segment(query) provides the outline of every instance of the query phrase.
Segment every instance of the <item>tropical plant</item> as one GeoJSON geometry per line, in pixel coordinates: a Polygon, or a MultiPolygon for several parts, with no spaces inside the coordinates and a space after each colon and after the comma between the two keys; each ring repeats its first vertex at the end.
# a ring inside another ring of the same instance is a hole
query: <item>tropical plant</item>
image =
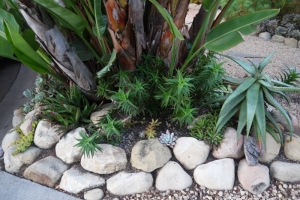
{"type": "Polygon", "coordinates": [[[212,112],[214,113],[208,113],[203,116],[199,117],[193,125],[192,123],[192,127],[190,130],[190,135],[195,138],[199,140],[203,140],[207,142],[209,144],[216,147],[217,146],[221,143],[223,138],[223,134],[221,134],[223,132],[224,128],[224,126],[220,132],[222,132],[220,133],[216,132],[215,128],[217,123],[218,117],[217,112],[212,112]]]}
{"type": "Polygon", "coordinates": [[[279,77],[274,77],[278,80],[284,83],[289,84],[295,86],[300,83],[299,81],[300,77],[300,73],[298,72],[296,68],[291,68],[286,66],[286,70],[281,71],[281,74],[280,72],[279,77]]]}
{"type": "MultiPolygon", "coordinates": [[[[221,0],[204,0],[202,5],[189,31],[183,22],[187,13],[189,1],[165,0],[160,1],[152,0],[107,0],[103,1],[63,0],[58,1],[38,0],[29,1],[25,0],[20,0],[12,4],[19,9],[21,14],[34,33],[38,43],[28,42],[22,35],[18,24],[11,14],[3,10],[0,14],[0,35],[11,50],[10,55],[17,58],[26,65],[40,73],[48,73],[66,83],[71,82],[77,86],[92,102],[99,102],[103,100],[112,100],[118,103],[119,109],[133,116],[147,112],[154,113],[160,109],[159,105],[173,113],[173,121],[179,121],[180,125],[191,123],[197,112],[194,103],[199,101],[197,97],[202,98],[201,94],[219,84],[219,78],[222,74],[221,65],[212,63],[212,68],[203,70],[197,69],[197,65],[204,56],[205,50],[217,52],[223,51],[232,47],[243,41],[241,34],[247,35],[256,30],[252,25],[277,14],[279,10],[269,10],[256,12],[221,23],[221,22],[234,0],[228,2],[217,17],[217,11],[221,0]],[[212,87],[202,88],[201,80],[201,73],[209,70],[213,72],[210,77],[214,82],[210,82],[212,87]],[[143,61],[148,55],[158,58],[162,61],[155,65],[143,65],[143,61]],[[193,74],[188,74],[191,68],[193,74]]],[[[71,106],[62,104],[56,107],[66,112],[80,113],[71,106]]],[[[56,113],[52,116],[66,125],[72,123],[56,113]]],[[[64,100],[63,95],[57,94],[58,99],[64,100]]],[[[78,114],[71,121],[76,121],[78,114]]],[[[55,103],[55,99],[50,99],[51,102],[55,103]]],[[[9,3],[13,0],[5,0],[9,3]]]]}
{"type": "Polygon", "coordinates": [[[221,98],[225,101],[220,112],[218,121],[216,127],[216,131],[219,132],[226,123],[237,113],[239,114],[237,133],[239,136],[246,125],[246,135],[249,135],[251,128],[253,128],[261,152],[264,151],[266,140],[266,130],[278,141],[283,141],[282,132],[275,120],[267,110],[267,106],[268,104],[278,109],[288,123],[291,136],[293,133],[293,128],[290,116],[288,113],[275,98],[275,95],[279,95],[288,101],[285,92],[300,92],[300,88],[294,86],[271,78],[269,75],[262,73],[271,58],[273,54],[270,54],[256,66],[254,63],[249,64],[245,62],[232,57],[227,57],[235,62],[247,72],[251,75],[243,79],[238,79],[226,77],[224,78],[229,84],[238,86],[231,94],[221,98]],[[275,132],[276,130],[280,134],[280,139],[275,132]]]}

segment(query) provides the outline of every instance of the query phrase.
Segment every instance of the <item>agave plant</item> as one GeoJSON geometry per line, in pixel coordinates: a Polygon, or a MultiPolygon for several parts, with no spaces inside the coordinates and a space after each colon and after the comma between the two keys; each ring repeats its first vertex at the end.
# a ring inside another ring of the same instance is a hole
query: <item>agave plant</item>
{"type": "Polygon", "coordinates": [[[238,126],[237,130],[238,136],[246,125],[246,135],[248,136],[252,127],[254,128],[255,136],[258,142],[259,149],[263,152],[266,141],[266,130],[278,141],[282,140],[282,133],[277,123],[270,113],[266,110],[268,104],[278,109],[288,123],[290,129],[290,133],[292,136],[293,130],[290,115],[280,104],[274,97],[277,94],[281,96],[288,101],[286,94],[283,92],[300,92],[300,88],[291,85],[272,78],[268,75],[263,73],[263,71],[269,62],[273,54],[270,54],[256,66],[254,63],[249,64],[233,57],[227,57],[235,62],[247,72],[251,75],[244,79],[224,78],[229,84],[239,86],[230,94],[222,99],[226,99],[221,109],[218,121],[216,127],[218,133],[224,125],[237,113],[239,114],[238,126]],[[276,129],[280,136],[280,139],[274,131],[276,129]]]}

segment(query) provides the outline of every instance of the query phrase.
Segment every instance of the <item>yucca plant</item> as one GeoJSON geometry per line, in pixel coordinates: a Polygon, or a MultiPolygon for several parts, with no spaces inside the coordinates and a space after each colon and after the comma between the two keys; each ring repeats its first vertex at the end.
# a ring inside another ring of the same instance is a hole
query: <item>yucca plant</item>
{"type": "Polygon", "coordinates": [[[282,133],[277,123],[270,113],[266,110],[268,104],[278,109],[288,123],[291,136],[293,133],[293,128],[290,116],[287,112],[274,97],[277,94],[288,100],[284,92],[300,92],[300,88],[294,86],[271,78],[268,74],[263,74],[263,71],[269,62],[273,54],[270,54],[256,66],[254,63],[249,64],[233,57],[227,57],[235,62],[247,72],[251,75],[244,79],[224,78],[229,84],[238,86],[231,94],[221,98],[226,99],[221,109],[216,127],[216,131],[219,132],[226,123],[238,112],[239,116],[237,132],[239,136],[246,125],[246,135],[249,135],[251,128],[253,129],[261,151],[263,152],[266,141],[266,130],[278,141],[283,141],[282,133]],[[274,131],[275,130],[280,134],[280,139],[274,131]]]}

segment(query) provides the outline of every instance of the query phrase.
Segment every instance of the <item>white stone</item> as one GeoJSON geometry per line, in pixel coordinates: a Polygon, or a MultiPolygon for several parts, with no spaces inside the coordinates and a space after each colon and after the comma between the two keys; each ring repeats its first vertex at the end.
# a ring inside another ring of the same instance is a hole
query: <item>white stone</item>
{"type": "Polygon", "coordinates": [[[299,121],[296,116],[295,116],[291,114],[290,115],[292,121],[292,125],[295,126],[299,126],[299,124],[300,126],[299,121]]]}
{"type": "Polygon", "coordinates": [[[20,128],[23,133],[23,134],[27,136],[30,131],[32,131],[32,123],[37,120],[36,115],[35,117],[36,111],[37,110],[34,110],[30,112],[25,115],[24,121],[20,126],[20,128]]]}
{"type": "Polygon", "coordinates": [[[254,166],[249,166],[245,158],[239,162],[239,164],[237,173],[238,175],[238,179],[244,189],[256,195],[260,194],[267,189],[270,185],[269,169],[265,166],[260,164],[258,164],[254,166]]]}
{"type": "Polygon", "coordinates": [[[38,124],[35,131],[34,140],[35,145],[43,149],[48,149],[54,146],[59,140],[63,133],[59,131],[60,126],[56,125],[54,125],[51,121],[45,120],[41,120],[38,124]]]}
{"type": "Polygon", "coordinates": [[[158,171],[156,181],[156,187],[159,191],[174,190],[182,190],[191,186],[192,184],[192,179],[183,169],[179,164],[173,161],[170,161],[158,171]]]}
{"type": "Polygon", "coordinates": [[[298,48],[300,48],[300,39],[298,42],[298,48]]]}
{"type": "Polygon", "coordinates": [[[271,34],[268,32],[263,32],[259,34],[259,37],[265,40],[270,40],[271,38],[271,34]]]}
{"type": "Polygon", "coordinates": [[[271,41],[280,43],[284,43],[285,39],[285,37],[280,35],[273,35],[271,39],[271,41]]]}
{"type": "Polygon", "coordinates": [[[196,166],[205,162],[209,154],[210,150],[210,146],[206,144],[202,141],[200,141],[192,137],[181,137],[176,140],[176,143],[174,149],[173,147],[173,152],[176,158],[186,169],[191,170],[189,169],[194,169],[196,166]]]}
{"type": "Polygon", "coordinates": [[[225,158],[223,159],[217,160],[210,162],[206,164],[199,165],[194,171],[194,178],[197,184],[204,186],[209,189],[218,190],[232,190],[234,185],[235,177],[235,171],[234,160],[230,158],[225,158]]]}
{"type": "Polygon", "coordinates": [[[294,163],[290,163],[278,161],[276,161],[271,164],[270,169],[271,176],[280,181],[285,182],[299,182],[300,180],[300,164],[294,163]]]}
{"type": "Polygon", "coordinates": [[[4,137],[2,143],[2,147],[4,152],[6,152],[9,147],[15,142],[20,139],[20,134],[15,130],[12,131],[7,133],[4,137]]]}
{"type": "Polygon", "coordinates": [[[94,111],[96,112],[91,113],[90,119],[94,124],[98,124],[101,119],[109,113],[109,111],[110,111],[116,106],[112,103],[107,103],[109,104],[105,104],[102,106],[101,107],[99,111],[94,111]]]}
{"type": "Polygon", "coordinates": [[[12,120],[12,124],[14,128],[21,124],[24,120],[25,119],[25,115],[26,114],[22,113],[22,108],[20,108],[15,110],[14,111],[14,115],[12,120]]]}
{"type": "Polygon", "coordinates": [[[294,135],[291,140],[290,136],[286,136],[285,138],[284,149],[285,156],[290,159],[294,161],[300,161],[300,137],[294,135]]]}
{"type": "Polygon", "coordinates": [[[81,164],[83,168],[89,171],[100,174],[109,174],[125,169],[127,162],[126,154],[124,150],[118,147],[113,146],[109,144],[101,144],[102,151],[96,151],[93,157],[88,157],[84,155],[82,156],[81,160],[81,164]]]}
{"type": "Polygon", "coordinates": [[[280,111],[276,109],[271,112],[271,113],[274,118],[276,122],[282,125],[285,131],[286,132],[290,131],[289,125],[288,124],[284,117],[280,112],[280,111]]]}
{"type": "Polygon", "coordinates": [[[105,195],[103,191],[104,190],[102,190],[98,188],[92,190],[90,190],[84,193],[84,199],[87,200],[101,200],[104,196],[105,195]]]}
{"type": "Polygon", "coordinates": [[[129,173],[122,171],[108,179],[107,182],[107,190],[111,193],[115,195],[128,195],[145,192],[151,188],[153,184],[153,178],[151,174],[149,173],[143,172],[133,173],[129,173]]]}
{"type": "Polygon", "coordinates": [[[215,149],[214,149],[212,153],[214,157],[219,159],[222,158],[232,158],[239,159],[244,156],[244,155],[243,147],[244,139],[243,135],[240,135],[238,139],[237,136],[237,132],[234,128],[228,127],[224,132],[224,137],[220,145],[215,149]]]}
{"type": "Polygon", "coordinates": [[[77,166],[75,166],[70,169],[64,172],[62,177],[61,180],[59,187],[64,190],[71,193],[77,194],[83,191],[84,190],[97,187],[102,186],[105,184],[105,179],[99,176],[86,171],[77,166]]]}
{"type": "Polygon", "coordinates": [[[80,147],[74,145],[78,144],[79,141],[76,139],[81,139],[80,133],[81,131],[85,133],[83,134],[86,134],[86,132],[84,128],[79,127],[79,128],[73,130],[68,133],[60,139],[55,148],[56,156],[65,162],[69,164],[80,161],[81,158],[83,154],[83,152],[80,147]]]}
{"type": "Polygon", "coordinates": [[[131,156],[131,162],[132,166],[138,169],[140,169],[147,172],[151,172],[158,168],[162,167],[163,165],[169,161],[172,156],[169,148],[160,143],[158,139],[150,139],[148,140],[142,140],[136,143],[132,149],[131,156]]]}
{"type": "Polygon", "coordinates": [[[286,38],[285,41],[285,45],[288,46],[292,47],[297,48],[298,44],[298,41],[296,39],[292,38],[286,38]]]}
{"type": "Polygon", "coordinates": [[[49,156],[34,163],[27,168],[24,172],[24,177],[33,181],[47,186],[52,187],[56,184],[61,177],[64,171],[68,170],[68,165],[63,162],[59,159],[52,156],[49,156]]]}
{"type": "MultiPolygon", "coordinates": [[[[259,157],[259,161],[263,162],[264,163],[270,163],[273,159],[277,157],[280,151],[281,145],[282,144],[278,143],[267,131],[266,136],[266,142],[265,153],[261,156],[259,157]]],[[[279,134],[278,137],[279,139],[279,134]]]]}
{"type": "Polygon", "coordinates": [[[41,149],[34,147],[29,147],[25,152],[16,154],[17,155],[13,155],[14,150],[15,152],[15,148],[16,147],[12,146],[8,148],[4,154],[4,158],[5,170],[10,173],[19,173],[22,166],[26,164],[28,165],[33,163],[36,158],[40,155],[41,151],[41,149]]]}

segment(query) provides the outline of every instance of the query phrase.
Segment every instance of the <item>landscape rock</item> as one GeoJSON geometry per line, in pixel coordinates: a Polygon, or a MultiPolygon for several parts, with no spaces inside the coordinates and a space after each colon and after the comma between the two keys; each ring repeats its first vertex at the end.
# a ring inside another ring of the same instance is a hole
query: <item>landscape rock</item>
{"type": "Polygon", "coordinates": [[[300,39],[298,42],[298,48],[300,48],[300,39]]]}
{"type": "Polygon", "coordinates": [[[244,145],[244,151],[246,160],[249,165],[253,166],[257,164],[258,162],[258,158],[260,155],[260,149],[258,147],[256,139],[250,136],[249,136],[245,138],[244,145]]]}
{"type": "Polygon", "coordinates": [[[212,153],[214,157],[219,159],[222,158],[233,158],[238,159],[244,156],[243,146],[244,140],[244,138],[241,134],[238,139],[237,136],[237,132],[234,128],[228,127],[224,132],[224,137],[221,143],[218,148],[214,149],[212,153]]]}
{"type": "Polygon", "coordinates": [[[156,187],[159,191],[174,190],[182,190],[191,186],[192,184],[192,179],[183,169],[179,164],[173,161],[170,161],[166,164],[158,171],[156,181],[156,187]]]}
{"type": "Polygon", "coordinates": [[[2,147],[0,145],[0,160],[2,160],[4,156],[4,152],[2,147]]]}
{"type": "Polygon", "coordinates": [[[289,132],[290,130],[289,126],[287,122],[283,116],[280,112],[279,110],[275,109],[271,112],[272,117],[273,116],[275,120],[275,121],[283,126],[285,132],[289,132]]]}
{"type": "Polygon", "coordinates": [[[149,139],[147,140],[143,140],[139,141],[133,146],[131,154],[131,162],[132,166],[138,169],[140,169],[146,172],[151,172],[158,168],[162,167],[163,165],[169,161],[172,156],[169,148],[160,143],[158,139],[149,139]]]}
{"type": "Polygon", "coordinates": [[[22,166],[26,164],[28,165],[33,163],[35,159],[39,156],[42,151],[41,149],[34,147],[29,147],[25,152],[14,155],[13,154],[15,150],[15,148],[14,146],[10,146],[5,152],[4,154],[4,158],[5,170],[10,173],[19,173],[21,169],[22,166]]]}
{"type": "Polygon", "coordinates": [[[80,133],[82,130],[85,134],[86,133],[85,129],[80,127],[78,128],[73,130],[68,133],[60,139],[55,148],[56,156],[65,162],[69,164],[80,161],[81,157],[82,157],[83,153],[80,147],[76,146],[75,146],[78,142],[79,141],[75,139],[81,139],[80,133]]]}
{"type": "Polygon", "coordinates": [[[181,137],[176,140],[176,144],[174,148],[173,149],[174,154],[176,158],[186,169],[191,170],[189,169],[194,169],[196,166],[205,162],[209,154],[210,150],[210,146],[206,144],[202,141],[200,141],[192,137],[181,137]]]}
{"type": "Polygon", "coordinates": [[[102,186],[105,184],[105,179],[97,175],[87,172],[80,167],[79,166],[75,166],[70,169],[64,172],[62,177],[61,180],[59,187],[64,190],[71,193],[77,194],[87,189],[102,186]]]}
{"type": "Polygon", "coordinates": [[[260,164],[253,166],[248,165],[247,161],[244,159],[239,162],[239,164],[237,174],[238,175],[238,179],[244,189],[256,195],[260,194],[264,191],[270,186],[270,182],[269,171],[268,167],[260,164]]]}
{"type": "MultiPolygon", "coordinates": [[[[280,152],[281,144],[279,143],[267,132],[266,135],[266,142],[265,153],[259,157],[259,161],[263,162],[264,163],[270,163],[274,158],[278,156],[279,152],[280,152]]],[[[279,138],[279,135],[278,136],[279,138]]]]}
{"type": "Polygon", "coordinates": [[[87,200],[101,200],[105,195],[103,191],[104,190],[102,190],[98,188],[94,189],[88,191],[84,193],[84,199],[87,200]]]}
{"type": "Polygon", "coordinates": [[[105,104],[102,106],[101,107],[99,111],[94,111],[96,112],[91,113],[90,120],[95,124],[99,123],[99,119],[100,120],[105,116],[109,113],[108,112],[112,110],[115,106],[115,104],[111,103],[107,103],[109,104],[105,104]]]}
{"type": "Polygon", "coordinates": [[[265,40],[270,40],[271,38],[271,34],[268,32],[263,32],[259,34],[259,37],[265,40]]]}
{"type": "Polygon", "coordinates": [[[285,138],[284,149],[285,156],[291,160],[300,162],[300,137],[293,135],[293,136],[291,139],[290,136],[286,136],[285,138]]]}
{"type": "Polygon", "coordinates": [[[20,139],[20,134],[15,130],[12,131],[7,133],[4,137],[2,141],[2,147],[4,152],[6,152],[9,147],[15,142],[20,139]]]}
{"type": "Polygon", "coordinates": [[[295,126],[298,127],[300,126],[299,121],[296,116],[295,116],[291,114],[290,115],[292,122],[292,124],[295,128],[295,126]]]}
{"type": "Polygon", "coordinates": [[[64,172],[68,169],[68,165],[63,162],[59,159],[52,156],[49,156],[34,163],[27,168],[24,172],[24,177],[40,184],[47,185],[45,186],[53,187],[61,177],[63,173],[64,172]]]}
{"type": "Polygon", "coordinates": [[[89,171],[100,174],[109,174],[125,169],[127,162],[126,154],[124,150],[118,147],[108,144],[101,144],[102,151],[96,151],[93,157],[88,157],[84,155],[82,156],[81,160],[81,164],[83,168],[89,171]]]}
{"type": "Polygon", "coordinates": [[[51,121],[47,120],[41,120],[38,124],[35,131],[34,138],[34,142],[37,147],[44,149],[48,149],[52,147],[58,142],[60,138],[63,134],[59,129],[61,127],[58,125],[54,125],[51,121]]]}
{"type": "Polygon", "coordinates": [[[149,173],[144,172],[132,173],[128,173],[123,171],[113,176],[107,180],[107,190],[111,193],[115,195],[128,195],[145,192],[151,188],[153,184],[153,178],[151,174],[149,173]]]}
{"type": "Polygon", "coordinates": [[[298,41],[296,39],[292,38],[286,38],[285,41],[285,45],[288,46],[292,47],[297,48],[298,44],[298,41]]]}
{"type": "Polygon", "coordinates": [[[32,111],[26,114],[24,120],[24,121],[20,126],[20,128],[23,133],[23,134],[27,136],[28,134],[32,129],[32,123],[37,120],[36,115],[35,115],[37,111],[36,110],[32,110],[32,111]]]}
{"type": "Polygon", "coordinates": [[[12,124],[14,128],[21,124],[24,120],[25,119],[25,115],[22,111],[22,108],[21,108],[14,110],[14,116],[13,114],[12,124]]]}
{"type": "Polygon", "coordinates": [[[234,160],[230,158],[225,158],[223,159],[217,160],[210,162],[206,164],[199,165],[194,171],[194,175],[193,175],[196,182],[196,183],[209,189],[218,190],[232,190],[234,185],[235,177],[235,167],[234,160]]]}
{"type": "Polygon", "coordinates": [[[300,180],[300,164],[294,163],[290,163],[278,161],[276,161],[271,164],[270,169],[271,176],[276,179],[283,182],[299,182],[300,180]]]}
{"type": "Polygon", "coordinates": [[[273,35],[271,39],[271,41],[280,43],[284,43],[285,39],[285,37],[280,35],[273,35]]]}

